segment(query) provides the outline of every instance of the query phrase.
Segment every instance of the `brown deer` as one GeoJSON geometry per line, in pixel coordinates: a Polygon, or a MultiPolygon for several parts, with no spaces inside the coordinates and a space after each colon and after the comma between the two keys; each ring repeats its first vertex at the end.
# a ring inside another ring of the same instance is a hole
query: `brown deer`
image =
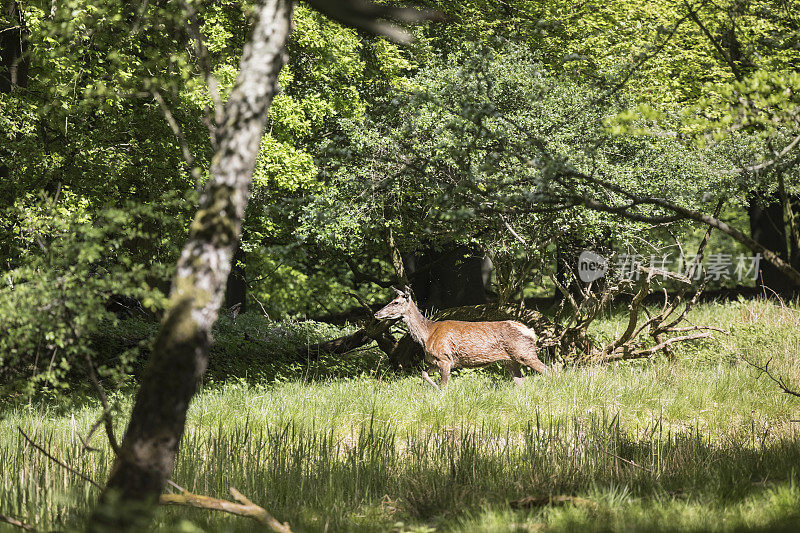
{"type": "Polygon", "coordinates": [[[398,296],[374,315],[378,319],[403,319],[413,339],[423,346],[427,368],[422,373],[423,379],[435,387],[439,388],[428,374],[438,369],[441,375],[441,386],[446,387],[451,369],[460,367],[475,368],[498,362],[503,363],[517,387],[524,382],[520,366],[525,365],[543,374],[547,374],[547,368],[537,356],[536,334],[522,323],[514,321],[470,322],[449,320],[433,321],[424,317],[412,299],[409,288],[403,291],[396,289],[398,296]]]}

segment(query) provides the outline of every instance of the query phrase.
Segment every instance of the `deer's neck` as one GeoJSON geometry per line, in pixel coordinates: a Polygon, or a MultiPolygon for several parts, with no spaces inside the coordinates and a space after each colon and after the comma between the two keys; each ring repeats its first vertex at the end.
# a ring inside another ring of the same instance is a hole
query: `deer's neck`
{"type": "Polygon", "coordinates": [[[430,333],[430,327],[434,322],[424,317],[417,307],[414,304],[409,312],[403,319],[408,329],[410,334],[415,341],[425,347],[427,339],[430,333]]]}

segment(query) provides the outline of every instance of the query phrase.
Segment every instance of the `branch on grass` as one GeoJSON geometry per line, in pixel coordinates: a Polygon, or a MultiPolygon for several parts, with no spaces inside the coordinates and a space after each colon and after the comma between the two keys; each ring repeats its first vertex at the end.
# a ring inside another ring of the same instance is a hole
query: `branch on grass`
{"type": "Polygon", "coordinates": [[[778,385],[779,388],[786,394],[800,398],[800,391],[790,388],[783,377],[779,376],[777,377],[772,374],[769,369],[772,359],[769,359],[766,364],[762,367],[757,364],[752,362],[746,358],[741,358],[749,365],[753,367],[759,371],[759,378],[762,374],[766,374],[769,379],[778,385]]]}
{"type": "Polygon", "coordinates": [[[273,531],[281,533],[291,533],[291,529],[287,522],[281,523],[262,507],[254,503],[233,487],[230,487],[230,491],[236,503],[230,501],[191,493],[182,489],[180,494],[162,494],[159,498],[159,503],[163,505],[179,505],[224,512],[253,519],[273,531]]]}
{"type": "Polygon", "coordinates": [[[639,350],[633,353],[633,358],[642,357],[648,357],[661,350],[673,344],[673,343],[690,341],[704,338],[708,338],[712,336],[711,332],[706,332],[690,335],[672,337],[657,345],[650,348],[639,350]]]}
{"type": "Polygon", "coordinates": [[[607,450],[602,449],[603,452],[625,463],[645,471],[651,474],[653,473],[651,469],[640,465],[630,460],[613,453],[607,450]]]}
{"type": "Polygon", "coordinates": [[[10,516],[0,514],[0,522],[6,523],[11,525],[22,529],[28,531],[38,531],[35,527],[10,516]]]}
{"type": "MultiPolygon", "coordinates": [[[[158,502],[163,505],[181,505],[225,512],[254,519],[274,531],[282,533],[292,533],[288,523],[280,523],[262,507],[257,505],[231,486],[230,491],[237,503],[215,498],[190,493],[169,479],[169,484],[181,492],[181,494],[161,494],[158,502]]],[[[28,443],[49,459],[77,477],[102,491],[102,486],[86,475],[71,467],[55,457],[35,442],[18,425],[18,430],[28,443]]],[[[0,515],[1,521],[29,530],[36,530],[32,527],[11,517],[0,515]]]]}

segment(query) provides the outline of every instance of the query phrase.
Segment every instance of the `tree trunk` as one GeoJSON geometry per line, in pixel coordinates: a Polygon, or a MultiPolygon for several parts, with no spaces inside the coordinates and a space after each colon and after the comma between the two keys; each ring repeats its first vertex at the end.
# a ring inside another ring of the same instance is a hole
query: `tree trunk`
{"type": "MultiPolygon", "coordinates": [[[[27,87],[29,60],[27,53],[28,32],[26,28],[23,16],[15,0],[5,0],[3,7],[4,13],[15,27],[0,28],[0,69],[0,94],[9,94],[19,87],[27,87]]],[[[7,179],[10,173],[9,167],[5,164],[10,158],[6,150],[0,148],[0,179],[7,179]]]]}
{"type": "Polygon", "coordinates": [[[228,278],[225,293],[225,309],[230,310],[235,309],[235,313],[241,313],[246,311],[247,301],[247,289],[245,264],[246,258],[246,254],[239,243],[234,251],[231,272],[228,278]]]}
{"type": "Polygon", "coordinates": [[[28,70],[27,41],[28,32],[26,28],[23,16],[15,0],[6,0],[3,7],[5,14],[14,26],[6,28],[0,28],[0,63],[0,93],[5,94],[10,93],[18,87],[23,87],[27,86],[28,70]]]}
{"type": "MultiPolygon", "coordinates": [[[[102,501],[108,504],[115,501],[125,504],[125,509],[142,504],[155,504],[173,470],[176,455],[185,427],[187,409],[206,367],[211,336],[211,328],[217,317],[231,265],[231,260],[239,239],[257,154],[266,124],[268,109],[277,88],[277,78],[284,61],[284,49],[290,30],[292,0],[262,0],[256,7],[257,20],[251,36],[243,50],[238,78],[224,109],[224,116],[218,132],[219,147],[213,159],[211,170],[212,177],[202,194],[187,242],[180,257],[171,292],[169,306],[154,344],[150,361],[135,402],[119,454],[112,468],[102,501]]],[[[93,518],[95,524],[112,524],[119,527],[132,527],[123,513],[107,513],[97,509],[93,518]]]]}
{"type": "MultiPolygon", "coordinates": [[[[784,218],[784,208],[779,198],[774,195],[770,195],[765,197],[751,198],[748,209],[751,238],[766,248],[774,252],[783,259],[788,259],[786,226],[784,218]]],[[[779,293],[791,289],[794,285],[791,280],[776,267],[769,262],[761,260],[758,271],[757,286],[764,289],[769,293],[774,291],[779,293]]]]}

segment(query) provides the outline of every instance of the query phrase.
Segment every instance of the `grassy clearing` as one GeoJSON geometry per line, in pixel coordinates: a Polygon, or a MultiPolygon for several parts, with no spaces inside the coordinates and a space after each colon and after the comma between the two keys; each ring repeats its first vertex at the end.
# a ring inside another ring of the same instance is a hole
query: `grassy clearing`
{"type": "MultiPolygon", "coordinates": [[[[775,386],[738,358],[744,356],[761,363],[773,357],[775,369],[799,383],[800,314],[795,306],[783,308],[762,301],[704,305],[696,310],[692,320],[732,330],[732,336],[680,348],[676,362],[661,360],[565,370],[547,377],[533,377],[518,390],[498,370],[461,371],[443,393],[424,387],[420,379],[385,376],[378,371],[347,379],[330,379],[330,368],[310,365],[290,381],[266,383],[232,382],[206,387],[193,403],[175,475],[176,482],[199,493],[225,497],[231,484],[299,531],[376,531],[641,530],[674,531],[796,530],[800,528],[800,422],[800,401],[778,393],[775,386]],[[553,495],[577,495],[573,503],[518,508],[518,499],[553,495]]],[[[46,526],[77,523],[96,498],[94,490],[25,445],[15,429],[19,425],[60,458],[99,481],[105,477],[112,458],[101,434],[92,439],[99,452],[80,455],[80,439],[98,415],[97,405],[75,403],[8,405],[0,413],[0,511],[46,526]]],[[[159,511],[160,530],[248,531],[254,525],[246,519],[187,509],[170,508],[159,511]]],[[[609,336],[622,325],[621,313],[600,323],[596,334],[609,336]]],[[[120,395],[120,401],[127,409],[131,395],[120,395]]]]}

